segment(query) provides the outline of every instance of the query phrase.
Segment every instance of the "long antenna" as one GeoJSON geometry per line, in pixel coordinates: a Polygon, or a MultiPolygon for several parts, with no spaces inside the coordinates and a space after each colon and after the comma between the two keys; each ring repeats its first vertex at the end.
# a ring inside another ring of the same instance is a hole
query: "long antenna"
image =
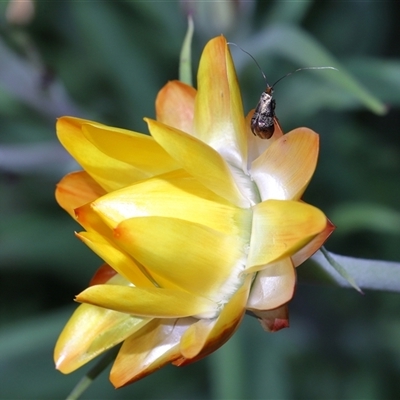
{"type": "Polygon", "coordinates": [[[228,45],[233,45],[237,47],[252,58],[258,67],[262,75],[265,80],[266,84],[269,86],[267,79],[263,71],[257,61],[251,54],[235,43],[231,42],[227,42],[228,45]]]}
{"type": "Polygon", "coordinates": [[[236,46],[240,49],[245,53],[251,57],[256,64],[260,71],[268,87],[274,88],[276,84],[286,77],[300,71],[305,70],[317,70],[330,69],[338,71],[338,69],[334,67],[329,66],[325,66],[317,67],[319,66],[302,67],[288,73],[280,78],[271,86],[269,86],[266,76],[257,61],[251,54],[235,43],[231,42],[227,42],[227,44],[236,46]]]}

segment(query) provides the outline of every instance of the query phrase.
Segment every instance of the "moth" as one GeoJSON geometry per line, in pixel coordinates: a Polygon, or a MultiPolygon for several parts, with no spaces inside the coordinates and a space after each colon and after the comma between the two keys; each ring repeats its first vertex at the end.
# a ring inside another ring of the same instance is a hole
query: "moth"
{"type": "Polygon", "coordinates": [[[266,83],[266,89],[262,93],[251,120],[250,126],[253,134],[262,139],[267,139],[271,138],[274,132],[277,119],[275,114],[276,100],[273,98],[274,88],[276,84],[286,77],[297,72],[304,70],[317,69],[315,70],[324,69],[332,69],[337,71],[337,69],[331,66],[315,67],[302,67],[288,73],[280,78],[271,86],[268,84],[266,76],[255,58],[249,53],[236,44],[228,41],[228,44],[232,44],[238,47],[252,58],[258,67],[266,83]]]}

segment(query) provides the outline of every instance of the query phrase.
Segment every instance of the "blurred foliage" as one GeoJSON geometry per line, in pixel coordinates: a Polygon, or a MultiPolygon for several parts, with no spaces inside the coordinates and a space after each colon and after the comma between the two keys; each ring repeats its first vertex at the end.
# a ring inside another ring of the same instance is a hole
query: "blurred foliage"
{"type": "MultiPolygon", "coordinates": [[[[400,260],[399,206],[400,140],[398,129],[400,98],[399,2],[297,2],[263,1],[201,2],[83,1],[36,1],[33,16],[20,19],[10,16],[9,1],[0,2],[0,308],[0,399],[63,399],[87,369],[65,376],[54,370],[52,352],[57,337],[74,307],[72,297],[85,287],[100,261],[74,237],[73,231],[80,228],[56,205],[53,188],[63,175],[77,167],[57,142],[54,130],[55,119],[60,115],[71,114],[146,133],[143,116],[154,117],[154,100],[159,89],[168,81],[178,77],[179,53],[186,29],[188,11],[193,14],[195,27],[192,63],[196,69],[202,48],[208,39],[221,33],[253,54],[272,83],[291,70],[304,66],[329,63],[342,71],[301,72],[282,81],[276,89],[277,114],[285,131],[304,124],[321,134],[321,154],[317,171],[304,199],[321,208],[339,226],[326,246],[336,253],[383,260],[400,260]]],[[[232,340],[209,358],[186,368],[167,367],[129,387],[114,391],[104,372],[82,397],[88,399],[188,399],[396,399],[400,390],[400,322],[398,294],[368,291],[365,295],[345,289],[300,284],[291,306],[291,329],[274,334],[264,333],[256,320],[248,316],[232,340]]],[[[265,83],[254,61],[237,49],[231,49],[237,64],[246,112],[254,107],[265,83]]]]}

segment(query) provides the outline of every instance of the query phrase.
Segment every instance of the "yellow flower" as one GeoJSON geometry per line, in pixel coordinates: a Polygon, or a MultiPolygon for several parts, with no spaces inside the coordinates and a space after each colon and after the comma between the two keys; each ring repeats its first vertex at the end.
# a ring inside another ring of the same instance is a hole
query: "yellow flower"
{"type": "Polygon", "coordinates": [[[200,359],[220,347],[236,330],[246,310],[253,312],[268,330],[274,331],[288,325],[287,306],[295,288],[295,268],[317,250],[334,228],[321,211],[299,200],[314,173],[318,151],[318,134],[306,128],[295,129],[284,136],[278,125],[271,140],[262,140],[252,135],[250,128],[251,113],[244,117],[238,82],[226,40],[221,36],[210,41],[204,49],[198,72],[198,91],[178,81],[169,82],[159,93],[156,102],[157,120],[146,119],[151,136],[70,117],[62,117],[56,125],[60,141],[85,170],[67,175],[59,183],[56,193],[57,200],[86,230],[76,235],[107,263],[95,274],[89,287],[77,296],[76,300],[81,303],[62,332],[55,348],[55,366],[64,373],[69,373],[118,343],[123,343],[112,369],[110,379],[117,388],[143,377],[166,364],[184,365],[200,359]]]}

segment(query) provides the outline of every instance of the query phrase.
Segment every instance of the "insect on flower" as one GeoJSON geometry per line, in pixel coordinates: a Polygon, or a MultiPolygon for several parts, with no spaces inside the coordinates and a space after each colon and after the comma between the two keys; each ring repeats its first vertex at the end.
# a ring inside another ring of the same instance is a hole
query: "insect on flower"
{"type": "Polygon", "coordinates": [[[329,69],[338,70],[335,68],[330,66],[322,67],[306,67],[300,68],[288,73],[280,78],[271,86],[268,83],[265,75],[260,66],[254,57],[235,43],[230,42],[228,43],[238,47],[245,53],[249,55],[255,62],[265,80],[267,87],[261,95],[251,120],[251,129],[254,135],[259,137],[262,139],[268,139],[272,137],[277,121],[275,114],[276,101],[273,97],[274,88],[277,83],[286,77],[302,70],[319,69],[329,69]]]}

